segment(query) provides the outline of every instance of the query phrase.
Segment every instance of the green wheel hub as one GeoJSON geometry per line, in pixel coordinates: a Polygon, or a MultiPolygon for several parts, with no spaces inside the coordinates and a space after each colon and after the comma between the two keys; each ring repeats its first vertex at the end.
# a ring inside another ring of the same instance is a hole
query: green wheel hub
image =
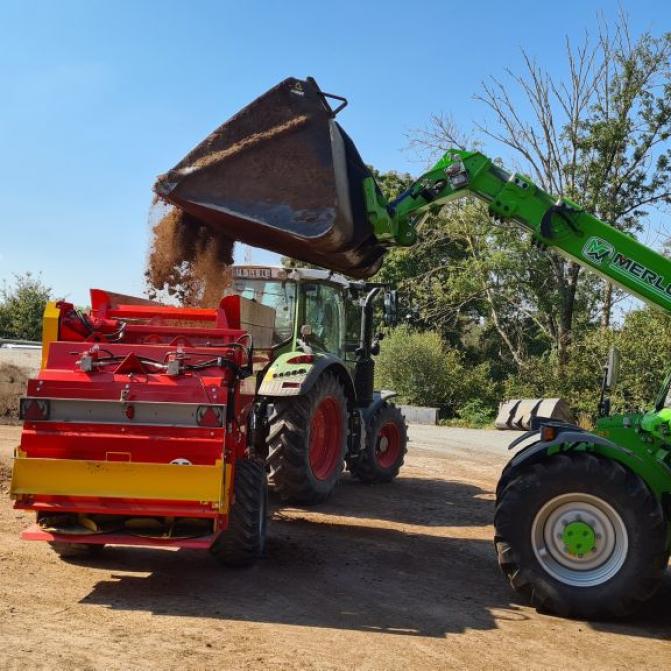
{"type": "Polygon", "coordinates": [[[622,567],[627,557],[629,542],[627,529],[620,515],[611,504],[604,499],[586,492],[566,492],[545,502],[538,511],[532,523],[531,540],[535,555],[541,567],[552,577],[565,584],[581,587],[592,587],[604,583],[617,574],[622,567]]]}
{"type": "Polygon", "coordinates": [[[562,539],[567,552],[572,555],[580,557],[590,552],[595,548],[596,540],[596,534],[593,528],[587,523],[580,521],[575,521],[570,523],[565,527],[562,535],[562,539]]]}

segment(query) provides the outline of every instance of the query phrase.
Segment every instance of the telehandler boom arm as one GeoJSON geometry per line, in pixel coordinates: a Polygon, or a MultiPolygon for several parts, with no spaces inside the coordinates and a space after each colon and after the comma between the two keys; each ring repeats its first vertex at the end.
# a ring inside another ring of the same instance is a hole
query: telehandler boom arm
{"type": "Polygon", "coordinates": [[[286,78],[224,123],[169,171],[157,179],[155,193],[190,215],[198,224],[203,223],[227,238],[264,248],[358,278],[369,278],[379,270],[387,247],[412,245],[417,239],[416,229],[424,215],[455,199],[470,195],[485,200],[493,217],[514,221],[530,232],[537,243],[553,249],[652,304],[671,311],[671,261],[590,214],[568,199],[556,199],[521,174],[510,174],[480,153],[452,149],[395,201],[387,202],[354,144],[334,118],[347,102],[337,95],[338,106],[332,110],[329,100],[335,97],[322,91],[314,79],[286,78]]]}
{"type": "Polygon", "coordinates": [[[491,216],[504,221],[513,221],[531,232],[535,241],[592,270],[646,302],[671,312],[671,260],[640,243],[636,240],[585,211],[577,204],[565,198],[558,200],[533,183],[528,177],[520,174],[510,174],[479,152],[451,150],[394,201],[386,203],[370,177],[363,184],[368,218],[377,238],[385,244],[407,246],[415,243],[417,227],[423,217],[451,201],[470,195],[487,202],[491,216]]]}

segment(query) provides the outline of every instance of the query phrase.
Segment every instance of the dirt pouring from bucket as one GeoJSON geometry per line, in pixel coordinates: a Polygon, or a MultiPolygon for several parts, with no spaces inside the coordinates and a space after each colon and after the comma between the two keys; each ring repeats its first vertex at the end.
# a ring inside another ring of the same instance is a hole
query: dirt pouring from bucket
{"type": "Polygon", "coordinates": [[[187,306],[216,307],[230,282],[230,266],[233,262],[234,240],[200,221],[177,207],[155,203],[151,213],[160,217],[152,226],[152,239],[145,273],[149,297],[153,299],[172,298],[187,306]]]}

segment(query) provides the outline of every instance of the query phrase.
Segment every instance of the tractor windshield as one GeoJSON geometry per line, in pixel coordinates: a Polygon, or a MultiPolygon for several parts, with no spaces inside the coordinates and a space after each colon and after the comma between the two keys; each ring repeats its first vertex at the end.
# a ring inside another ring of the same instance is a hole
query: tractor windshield
{"type": "Polygon", "coordinates": [[[277,345],[286,341],[291,338],[293,334],[296,299],[296,282],[270,279],[235,278],[227,293],[233,293],[275,309],[275,318],[273,338],[273,344],[277,345]]]}

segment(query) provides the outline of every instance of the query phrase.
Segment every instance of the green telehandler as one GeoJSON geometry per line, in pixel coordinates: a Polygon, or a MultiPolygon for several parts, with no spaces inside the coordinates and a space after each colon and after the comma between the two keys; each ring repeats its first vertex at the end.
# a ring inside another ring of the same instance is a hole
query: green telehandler
{"type": "MultiPolygon", "coordinates": [[[[577,203],[548,194],[522,174],[510,173],[479,152],[451,150],[395,200],[387,202],[349,137],[334,119],[347,100],[321,91],[314,80],[288,78],[273,88],[215,131],[155,184],[158,194],[226,235],[360,278],[370,277],[378,270],[387,247],[413,245],[422,219],[454,199],[470,196],[486,201],[492,218],[513,222],[528,232],[535,243],[587,267],[650,304],[671,312],[671,261],[583,210],[577,203]]],[[[671,539],[671,379],[667,377],[651,411],[610,416],[605,399],[594,432],[538,417],[532,430],[510,447],[519,448],[504,470],[497,488],[494,538],[500,566],[513,587],[542,609],[568,616],[595,617],[625,615],[647,600],[659,585],[668,562],[671,539]]]]}

